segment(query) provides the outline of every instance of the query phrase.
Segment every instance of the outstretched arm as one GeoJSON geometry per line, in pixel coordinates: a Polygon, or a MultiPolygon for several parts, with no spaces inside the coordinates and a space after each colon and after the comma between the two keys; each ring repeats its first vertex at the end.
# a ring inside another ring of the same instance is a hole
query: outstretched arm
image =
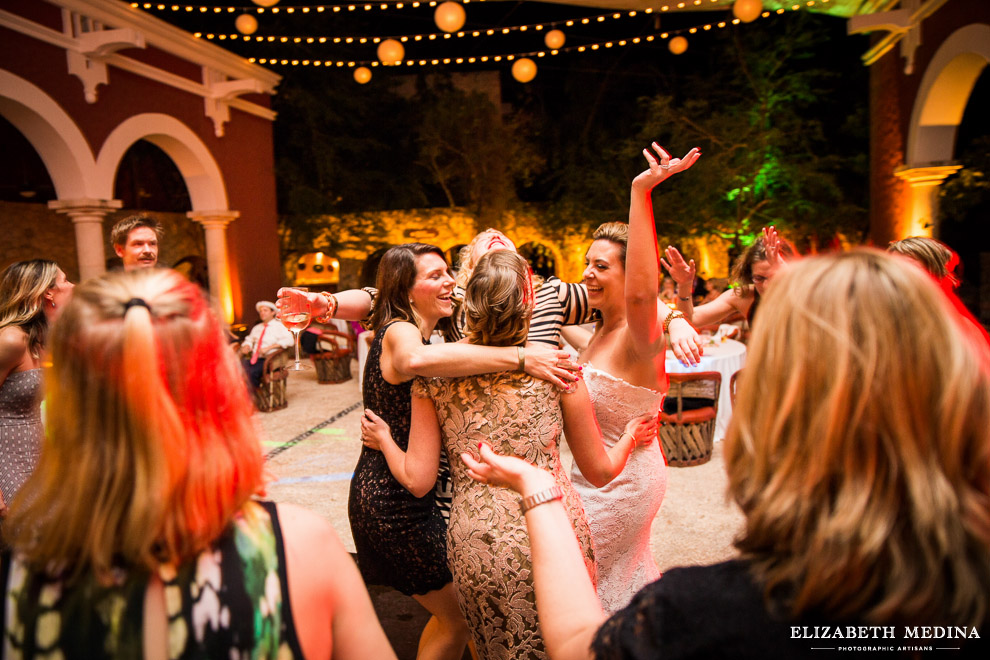
{"type": "MultiPolygon", "coordinates": [[[[333,317],[351,321],[361,321],[367,318],[372,308],[372,297],[367,291],[360,289],[352,289],[333,294],[337,304],[333,317]]],[[[305,292],[290,287],[280,288],[277,294],[276,306],[279,312],[287,300],[296,297],[303,297],[309,301],[313,317],[318,318],[326,315],[330,303],[324,295],[318,292],[305,292]]]]}
{"type": "Polygon", "coordinates": [[[655,141],[652,145],[656,155],[648,149],[642,150],[649,164],[649,168],[637,176],[632,183],[629,217],[629,232],[626,261],[626,285],[625,290],[627,319],[630,335],[638,353],[649,354],[662,336],[662,321],[658,323],[656,308],[659,276],[659,258],[651,195],[653,188],[672,175],[690,168],[700,157],[700,150],[695,148],[688,152],[683,159],[673,158],[655,141]]]}
{"type": "Polygon", "coordinates": [[[388,424],[370,409],[365,409],[361,423],[363,444],[372,449],[382,451],[392,474],[415,497],[423,497],[432,489],[436,481],[439,465],[441,437],[434,404],[431,400],[414,394],[412,398],[410,430],[408,450],[404,451],[393,441],[388,424]]]}
{"type": "MultiPolygon", "coordinates": [[[[531,508],[524,515],[529,532],[534,582],[539,620],[549,656],[557,660],[590,660],[592,639],[606,618],[587,572],[569,516],[559,500],[531,508]]],[[[555,481],[551,474],[515,457],[497,455],[486,444],[480,448],[480,461],[466,453],[460,455],[471,478],[490,485],[508,487],[525,497],[553,488],[555,481]]]]}

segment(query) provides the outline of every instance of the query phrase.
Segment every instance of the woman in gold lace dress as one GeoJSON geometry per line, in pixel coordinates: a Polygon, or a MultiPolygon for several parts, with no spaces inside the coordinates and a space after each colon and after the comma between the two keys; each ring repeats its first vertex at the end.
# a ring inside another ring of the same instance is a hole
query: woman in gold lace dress
{"type": "MultiPolygon", "coordinates": [[[[594,580],[595,566],[590,533],[581,503],[561,465],[558,447],[564,430],[576,462],[595,484],[604,485],[622,470],[631,452],[639,443],[656,441],[656,418],[630,420],[619,442],[606,453],[583,380],[566,396],[548,382],[530,377],[520,371],[456,378],[417,379],[413,387],[412,419],[408,451],[404,453],[392,440],[388,427],[374,412],[367,410],[361,427],[366,446],[383,451],[395,478],[415,495],[428,493],[434,484],[441,446],[451,455],[473,452],[484,442],[500,453],[518,456],[550,472],[563,496],[572,524],[580,540],[585,567],[594,580]]],[[[459,602],[482,660],[500,658],[547,658],[536,616],[529,545],[517,497],[506,489],[494,488],[471,481],[462,462],[452,466],[453,500],[447,540],[448,556],[459,602]]],[[[517,253],[501,250],[482,257],[467,288],[465,298],[469,342],[488,345],[523,345],[534,301],[527,263],[517,253]]]]}

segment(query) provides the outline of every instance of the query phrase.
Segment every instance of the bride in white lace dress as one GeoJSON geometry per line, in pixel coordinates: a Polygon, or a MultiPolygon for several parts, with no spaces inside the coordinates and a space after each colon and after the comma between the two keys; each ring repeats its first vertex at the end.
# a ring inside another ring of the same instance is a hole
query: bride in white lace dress
{"type": "MultiPolygon", "coordinates": [[[[587,265],[584,274],[591,306],[599,310],[602,317],[581,357],[585,378],[606,447],[611,447],[618,439],[629,419],[647,413],[657,414],[668,384],[664,368],[665,334],[670,334],[672,347],[677,358],[695,362],[701,345],[696,333],[680,312],[673,312],[662,304],[658,313],[659,258],[650,191],[670,175],[690,168],[701,154],[694,148],[682,159],[672,158],[654,142],[657,158],[648,150],[643,151],[651,167],[632,181],[629,224],[609,222],[597,228],[586,256],[587,265]]],[[[624,607],[639,589],[661,576],[650,549],[650,528],[662,501],[666,485],[666,469],[658,441],[646,448],[640,448],[629,460],[623,473],[600,490],[585,480],[575,465],[570,476],[584,503],[593,536],[599,573],[598,594],[604,609],[610,613],[624,607]]]]}

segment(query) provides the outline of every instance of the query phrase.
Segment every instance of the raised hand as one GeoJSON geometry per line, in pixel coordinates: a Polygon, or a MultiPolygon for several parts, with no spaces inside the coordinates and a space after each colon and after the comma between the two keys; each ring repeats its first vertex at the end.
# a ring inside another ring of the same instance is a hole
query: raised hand
{"type": "Polygon", "coordinates": [[[649,191],[664,180],[673,174],[687,170],[700,158],[702,152],[697,148],[693,148],[682,158],[674,158],[657,143],[653,142],[651,146],[656,152],[656,156],[648,149],[644,149],[643,153],[649,164],[649,169],[643,172],[633,180],[632,185],[634,189],[649,191]]]}
{"type": "Polygon", "coordinates": [[[671,277],[678,285],[690,283],[693,287],[695,278],[696,268],[695,262],[693,259],[686,261],[678,250],[672,246],[668,246],[664,252],[666,259],[661,257],[661,264],[667,271],[671,277]]]}
{"type": "Polygon", "coordinates": [[[317,318],[325,314],[327,310],[327,302],[325,298],[317,292],[308,292],[289,287],[283,287],[278,290],[276,302],[277,314],[278,318],[282,319],[282,309],[288,307],[291,300],[298,299],[308,301],[314,318],[317,318]]]}
{"type": "Polygon", "coordinates": [[[764,247],[767,261],[771,269],[771,273],[775,273],[779,268],[787,266],[787,262],[784,258],[781,249],[781,241],[774,226],[766,227],[762,229],[764,247]]]}

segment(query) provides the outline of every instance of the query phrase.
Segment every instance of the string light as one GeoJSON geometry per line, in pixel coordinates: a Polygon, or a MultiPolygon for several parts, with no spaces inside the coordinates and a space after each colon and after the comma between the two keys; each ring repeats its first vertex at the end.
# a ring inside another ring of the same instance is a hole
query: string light
{"type": "MultiPolygon", "coordinates": [[[[567,53],[587,53],[615,47],[629,47],[659,40],[666,41],[684,34],[696,33],[700,30],[708,31],[741,24],[740,19],[735,19],[730,22],[722,21],[671,31],[662,32],[620,40],[611,40],[563,48],[505,54],[436,59],[412,59],[396,62],[394,66],[415,67],[436,66],[441,64],[470,64],[505,61],[512,61],[522,58],[540,58],[556,56],[567,53]]],[[[338,67],[376,67],[382,65],[378,60],[358,61],[332,60],[307,60],[309,66],[338,67]]],[[[248,62],[266,65],[305,65],[303,61],[284,58],[263,58],[249,57],[248,62]]],[[[765,19],[779,12],[765,12],[759,17],[765,19]]],[[[807,6],[814,6],[813,2],[824,2],[828,0],[808,0],[807,6]]],[[[798,11],[803,7],[796,5],[790,11],[798,11]]]]}
{"type": "MultiPolygon", "coordinates": [[[[435,8],[445,0],[376,0],[372,2],[357,2],[353,4],[335,5],[322,5],[279,7],[262,7],[254,5],[210,6],[153,2],[130,2],[131,8],[158,11],[214,13],[235,13],[254,12],[261,14],[268,12],[273,14],[284,13],[288,14],[303,13],[346,12],[399,9],[427,7],[435,8]]],[[[691,11],[704,4],[717,4],[722,0],[694,0],[689,4],[685,2],[664,4],[656,9],[646,8],[643,13],[663,12],[668,13],[680,10],[691,11]]],[[[459,0],[462,4],[479,3],[487,0],[459,0]]],[[[830,0],[816,0],[823,4],[830,0]]]]}

